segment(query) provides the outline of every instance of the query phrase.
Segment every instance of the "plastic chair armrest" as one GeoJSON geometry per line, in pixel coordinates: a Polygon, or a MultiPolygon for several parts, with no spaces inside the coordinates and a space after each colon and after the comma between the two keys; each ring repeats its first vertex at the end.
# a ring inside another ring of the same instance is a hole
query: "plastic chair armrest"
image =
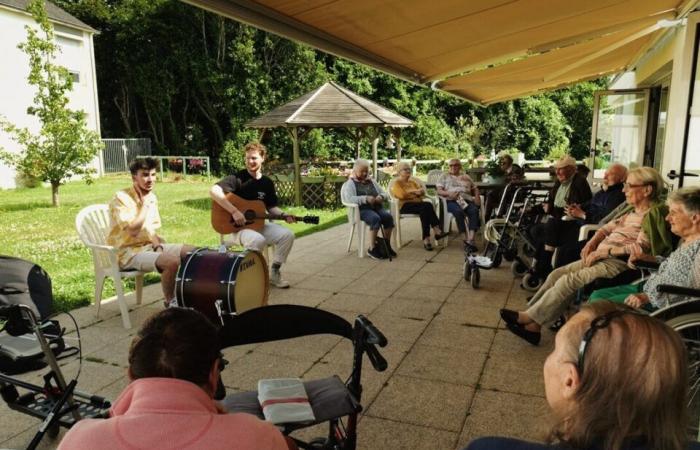
{"type": "Polygon", "coordinates": [[[579,241],[587,241],[591,232],[594,232],[601,228],[602,228],[602,226],[597,224],[586,224],[581,227],[579,233],[579,241]]]}

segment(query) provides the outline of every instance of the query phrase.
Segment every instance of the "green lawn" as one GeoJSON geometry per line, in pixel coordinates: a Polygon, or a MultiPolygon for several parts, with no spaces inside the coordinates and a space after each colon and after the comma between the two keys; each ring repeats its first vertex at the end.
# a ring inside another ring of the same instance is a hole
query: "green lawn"
{"type": "MultiPolygon", "coordinates": [[[[90,303],[94,294],[94,275],[91,255],[77,236],[74,223],[77,213],[85,206],[97,203],[108,203],[115,191],[130,186],[130,177],[125,175],[103,177],[90,185],[78,181],[67,184],[60,189],[61,207],[52,208],[50,188],[0,190],[0,254],[20,257],[37,263],[49,273],[52,278],[56,309],[67,310],[90,303]]],[[[218,236],[210,226],[210,202],[207,190],[213,182],[202,179],[190,178],[186,180],[159,182],[156,188],[163,225],[160,233],[170,242],[184,242],[199,246],[215,246],[218,242],[218,236]]],[[[303,208],[284,208],[295,215],[320,215],[320,225],[293,224],[289,226],[298,237],[347,221],[344,209],[334,211],[324,210],[307,210],[303,208]]],[[[112,284],[105,286],[104,298],[114,295],[112,284]]],[[[147,276],[147,282],[158,282],[157,273],[147,276]]]]}

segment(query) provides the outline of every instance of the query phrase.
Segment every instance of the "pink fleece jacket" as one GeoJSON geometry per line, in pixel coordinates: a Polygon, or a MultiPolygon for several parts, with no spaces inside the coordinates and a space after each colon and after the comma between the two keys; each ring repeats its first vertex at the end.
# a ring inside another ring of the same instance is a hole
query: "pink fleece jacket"
{"type": "Polygon", "coordinates": [[[167,378],[144,378],[132,382],[120,395],[111,409],[110,419],[84,419],[77,423],[65,436],[59,446],[59,450],[76,449],[124,450],[139,449],[149,450],[166,449],[287,450],[286,442],[279,430],[272,425],[248,414],[228,414],[219,412],[214,401],[199,387],[187,381],[167,378]]]}

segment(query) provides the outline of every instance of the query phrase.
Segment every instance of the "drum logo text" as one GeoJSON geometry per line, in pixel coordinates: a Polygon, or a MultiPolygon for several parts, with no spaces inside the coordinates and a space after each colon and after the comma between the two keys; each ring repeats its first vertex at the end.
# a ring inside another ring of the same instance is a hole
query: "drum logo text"
{"type": "Polygon", "coordinates": [[[244,261],[241,263],[241,267],[239,271],[240,272],[242,272],[254,266],[256,263],[254,259],[249,259],[251,260],[244,261]]]}

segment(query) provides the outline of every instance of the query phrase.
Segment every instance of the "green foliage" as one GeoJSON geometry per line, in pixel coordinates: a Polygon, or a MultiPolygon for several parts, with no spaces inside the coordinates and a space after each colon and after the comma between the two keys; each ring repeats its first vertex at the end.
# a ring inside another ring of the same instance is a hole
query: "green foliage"
{"type": "MultiPolygon", "coordinates": [[[[117,190],[131,186],[131,180],[127,175],[99,177],[90,187],[80,182],[68,182],[62,188],[62,207],[51,211],[47,195],[50,190],[46,188],[5,190],[0,197],[0,216],[3,222],[3,232],[0,236],[0,247],[2,253],[26,259],[35,262],[44,268],[52,278],[55,309],[63,311],[89,304],[94,297],[94,269],[91,255],[76,233],[74,223],[77,213],[84,207],[91,204],[108,202],[117,190]]],[[[158,182],[156,188],[163,225],[162,234],[169,242],[185,242],[193,245],[214,247],[218,245],[218,236],[212,231],[210,223],[210,200],[207,193],[214,180],[189,178],[175,182],[158,182]]],[[[332,211],[285,207],[285,211],[298,215],[320,215],[320,225],[298,223],[282,225],[291,229],[297,237],[314,232],[345,221],[347,216],[344,208],[332,211]]],[[[108,280],[103,297],[107,298],[115,294],[112,284],[108,280]]],[[[158,274],[149,274],[146,283],[159,283],[158,274]]],[[[133,280],[128,284],[129,290],[133,290],[133,280]]]]}
{"type": "Polygon", "coordinates": [[[99,135],[87,128],[85,112],[70,110],[67,105],[69,100],[67,94],[72,88],[72,80],[67,70],[53,63],[59,49],[54,42],[53,27],[50,23],[42,0],[32,0],[27,8],[39,26],[39,30],[26,25],[27,40],[18,46],[29,58],[30,71],[28,77],[28,83],[36,88],[33,105],[27,108],[27,113],[37,118],[41,126],[38,134],[33,133],[27,128],[20,128],[0,116],[0,128],[9,134],[23,148],[23,152],[18,154],[0,149],[0,159],[13,166],[25,178],[34,178],[51,183],[52,188],[52,206],[59,206],[58,187],[66,180],[75,175],[83,175],[89,182],[91,171],[86,165],[92,161],[102,145],[99,135]]]}
{"type": "Polygon", "coordinates": [[[413,146],[406,152],[406,156],[418,160],[440,160],[444,161],[454,156],[454,153],[441,148],[436,147],[432,146],[413,146]]]}
{"type": "Polygon", "coordinates": [[[551,148],[549,152],[545,155],[544,159],[551,161],[555,161],[570,153],[568,145],[562,144],[551,148]]]}
{"type": "MultiPolygon", "coordinates": [[[[101,31],[95,40],[103,135],[118,137],[151,137],[160,153],[210,155],[215,166],[232,167],[230,140],[235,148],[244,143],[244,125],[250,120],[331,80],[416,122],[416,126],[402,131],[401,145],[409,153],[414,146],[431,146],[447,149],[465,158],[513,147],[532,159],[541,159],[552,149],[569,143],[574,157],[586,150],[590,137],[592,91],[605,85],[605,80],[585,83],[551,93],[480,108],[443,93],[397,79],[376,70],[329,55],[173,0],[55,0],[58,4],[101,31]]],[[[354,158],[355,145],[352,135],[342,129],[312,131],[301,142],[301,155],[304,160],[354,158]]],[[[273,159],[291,162],[291,141],[286,130],[269,130],[263,140],[273,159]]],[[[379,145],[379,158],[394,157],[395,151],[379,145]]],[[[361,143],[362,155],[368,157],[371,143],[366,137],[361,143]]],[[[382,132],[382,142],[388,137],[382,132]]]]}

